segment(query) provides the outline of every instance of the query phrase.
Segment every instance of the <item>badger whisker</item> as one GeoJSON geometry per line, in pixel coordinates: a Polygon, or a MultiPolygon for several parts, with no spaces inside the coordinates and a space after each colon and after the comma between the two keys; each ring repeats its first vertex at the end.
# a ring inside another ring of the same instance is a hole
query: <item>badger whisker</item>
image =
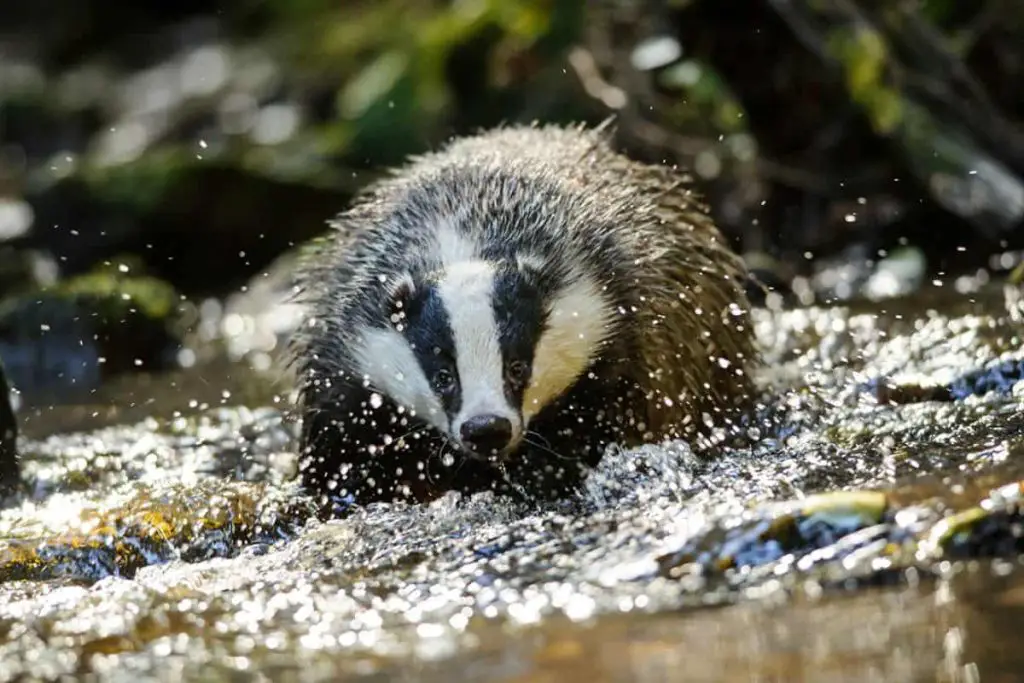
{"type": "Polygon", "coordinates": [[[533,430],[527,430],[524,438],[532,436],[541,441],[545,445],[549,448],[551,448],[551,444],[549,440],[537,431],[533,430]]]}
{"type": "Polygon", "coordinates": [[[574,461],[575,459],[560,453],[551,448],[550,445],[545,445],[539,442],[530,439],[530,435],[534,435],[543,439],[538,433],[530,431],[522,438],[526,443],[547,453],[554,456],[559,459],[569,461],[574,461]]]}
{"type": "MultiPolygon", "coordinates": [[[[438,459],[442,466],[446,451],[450,445],[450,439],[445,435],[442,434],[431,437],[431,443],[435,442],[440,438],[441,444],[440,448],[437,452],[438,459]]],[[[437,484],[440,480],[433,477],[431,471],[435,458],[428,457],[424,459],[424,473],[428,482],[432,484],[437,484]]]]}
{"type": "Polygon", "coordinates": [[[416,433],[427,431],[427,427],[421,426],[416,426],[411,429],[398,437],[392,439],[396,442],[402,441],[404,439],[416,433]]]}
{"type": "Polygon", "coordinates": [[[453,450],[457,456],[460,456],[457,464],[453,474],[458,475],[461,471],[467,464],[470,460],[470,458],[463,454],[459,448],[454,448],[453,450]]]}

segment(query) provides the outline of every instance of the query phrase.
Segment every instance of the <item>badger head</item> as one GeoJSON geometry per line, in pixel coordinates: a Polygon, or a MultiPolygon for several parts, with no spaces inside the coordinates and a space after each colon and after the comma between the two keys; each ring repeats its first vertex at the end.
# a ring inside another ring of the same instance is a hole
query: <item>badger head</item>
{"type": "Polygon", "coordinates": [[[356,353],[359,370],[371,385],[437,429],[468,456],[498,461],[511,457],[528,433],[530,421],[547,406],[568,391],[595,360],[604,341],[608,338],[613,309],[594,280],[584,275],[554,272],[533,259],[521,256],[509,262],[471,258],[450,263],[420,278],[406,273],[388,282],[385,324],[360,330],[356,335],[362,341],[356,353]]]}

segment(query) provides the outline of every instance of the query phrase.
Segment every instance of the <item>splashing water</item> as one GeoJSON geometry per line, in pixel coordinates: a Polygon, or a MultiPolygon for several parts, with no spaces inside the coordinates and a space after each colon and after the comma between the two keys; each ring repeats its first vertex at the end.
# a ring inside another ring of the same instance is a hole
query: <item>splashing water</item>
{"type": "Polygon", "coordinates": [[[1017,324],[996,307],[956,299],[940,312],[911,301],[868,310],[822,308],[758,314],[755,323],[768,352],[764,405],[741,427],[747,437],[715,458],[700,457],[683,443],[610,450],[577,497],[536,509],[489,494],[444,496],[430,505],[374,504],[338,520],[320,521],[313,504],[294,488],[294,426],[276,408],[223,408],[24,441],[26,493],[0,513],[0,668],[13,677],[44,678],[90,674],[109,680],[225,680],[258,672],[276,680],[341,680],[365,677],[428,680],[546,680],[563,671],[600,680],[699,680],[800,679],[806,671],[834,672],[833,680],[907,680],[934,675],[939,660],[952,681],[971,665],[993,675],[1019,671],[1024,662],[998,633],[1014,634],[1008,597],[1024,587],[1014,560],[1024,549],[1019,537],[1024,459],[1024,390],[1007,368],[1023,359],[1017,324]]]}

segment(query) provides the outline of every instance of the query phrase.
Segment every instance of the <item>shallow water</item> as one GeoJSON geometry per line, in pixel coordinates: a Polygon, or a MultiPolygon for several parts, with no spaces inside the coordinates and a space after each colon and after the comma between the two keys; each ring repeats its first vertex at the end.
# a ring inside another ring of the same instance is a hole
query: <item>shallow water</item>
{"type": "Polygon", "coordinates": [[[1001,292],[975,299],[945,293],[853,308],[822,308],[758,313],[758,332],[768,351],[765,404],[747,426],[747,440],[713,462],[699,460],[683,445],[610,453],[580,498],[542,511],[518,509],[484,494],[465,501],[452,494],[429,506],[380,505],[325,523],[293,488],[295,425],[283,416],[285,402],[241,364],[124,383],[77,406],[25,411],[24,493],[0,516],[0,677],[25,680],[96,676],[108,680],[328,680],[551,681],[567,677],[602,681],[1018,681],[1024,658],[1016,631],[1024,606],[1022,483],[1024,479],[1024,384],[1021,380],[1021,325],[1005,314],[1001,292]]]}

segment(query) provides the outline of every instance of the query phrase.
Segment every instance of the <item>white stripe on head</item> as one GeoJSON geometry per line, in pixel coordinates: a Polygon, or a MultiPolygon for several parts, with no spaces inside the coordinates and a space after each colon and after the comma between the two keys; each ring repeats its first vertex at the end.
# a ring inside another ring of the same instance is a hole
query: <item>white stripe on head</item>
{"type": "Polygon", "coordinates": [[[614,311],[592,278],[576,275],[551,301],[548,308],[547,324],[535,347],[530,384],[524,393],[522,411],[524,422],[528,422],[542,409],[560,396],[582,375],[593,360],[600,345],[606,338],[614,311]]]}
{"type": "Polygon", "coordinates": [[[513,426],[512,446],[519,442],[522,431],[521,420],[517,410],[509,404],[505,391],[504,367],[498,327],[495,320],[492,300],[495,275],[494,265],[480,259],[453,263],[447,268],[437,289],[447,313],[455,344],[457,366],[461,388],[461,403],[458,413],[452,418],[451,435],[459,439],[461,425],[469,418],[482,415],[495,415],[509,419],[513,426]]]}
{"type": "Polygon", "coordinates": [[[436,225],[435,236],[437,243],[437,252],[441,259],[443,266],[447,267],[459,263],[476,259],[477,250],[476,245],[472,239],[459,231],[455,224],[455,218],[444,218],[436,225]]]}
{"type": "Polygon", "coordinates": [[[405,337],[396,330],[365,327],[357,331],[358,342],[353,354],[359,369],[373,388],[385,394],[398,404],[413,411],[416,416],[426,421],[443,432],[447,431],[447,419],[443,406],[433,390],[412,349],[405,337]]]}

